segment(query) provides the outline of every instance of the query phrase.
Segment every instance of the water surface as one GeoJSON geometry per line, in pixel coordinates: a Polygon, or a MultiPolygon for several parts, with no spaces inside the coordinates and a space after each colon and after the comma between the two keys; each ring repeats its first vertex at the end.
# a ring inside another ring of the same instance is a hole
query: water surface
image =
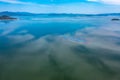
{"type": "Polygon", "coordinates": [[[111,21],[112,16],[104,17],[53,17],[55,18],[49,17],[22,17],[21,15],[20,20],[12,21],[0,21],[0,80],[120,80],[120,22],[118,21],[111,21]]]}

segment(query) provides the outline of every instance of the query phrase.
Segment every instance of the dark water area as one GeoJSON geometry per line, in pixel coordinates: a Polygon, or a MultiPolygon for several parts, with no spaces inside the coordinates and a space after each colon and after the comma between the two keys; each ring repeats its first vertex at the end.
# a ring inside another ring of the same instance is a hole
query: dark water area
{"type": "Polygon", "coordinates": [[[21,15],[19,20],[11,21],[0,21],[0,80],[120,80],[120,21],[111,21],[112,16],[106,17],[57,17],[52,18],[50,17],[22,17],[21,15]]]}

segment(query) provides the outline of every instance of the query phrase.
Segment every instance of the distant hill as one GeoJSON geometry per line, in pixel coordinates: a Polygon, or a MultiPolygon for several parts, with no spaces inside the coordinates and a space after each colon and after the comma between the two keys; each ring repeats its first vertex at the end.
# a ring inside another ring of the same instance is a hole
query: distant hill
{"type": "Polygon", "coordinates": [[[40,15],[51,16],[61,16],[59,17],[66,16],[74,17],[77,16],[120,16],[120,13],[113,13],[99,14],[74,14],[60,13],[44,13],[46,14],[42,13],[38,14],[34,13],[24,12],[15,12],[3,11],[5,12],[0,12],[0,15],[4,15],[13,16],[36,16],[40,15]]]}
{"type": "Polygon", "coordinates": [[[95,14],[98,16],[120,16],[120,13],[106,13],[104,14],[95,14]]]}
{"type": "Polygon", "coordinates": [[[15,16],[31,16],[36,14],[25,12],[13,12],[3,11],[5,12],[0,12],[0,15],[4,15],[15,16]]]}

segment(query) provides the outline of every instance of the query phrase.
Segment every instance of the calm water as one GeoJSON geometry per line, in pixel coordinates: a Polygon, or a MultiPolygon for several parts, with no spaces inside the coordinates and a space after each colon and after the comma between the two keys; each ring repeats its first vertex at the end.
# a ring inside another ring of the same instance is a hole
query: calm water
{"type": "Polygon", "coordinates": [[[120,80],[120,21],[111,21],[111,17],[64,17],[60,18],[54,17],[55,18],[45,17],[22,17],[21,15],[20,20],[14,21],[0,21],[0,80],[120,80]]]}

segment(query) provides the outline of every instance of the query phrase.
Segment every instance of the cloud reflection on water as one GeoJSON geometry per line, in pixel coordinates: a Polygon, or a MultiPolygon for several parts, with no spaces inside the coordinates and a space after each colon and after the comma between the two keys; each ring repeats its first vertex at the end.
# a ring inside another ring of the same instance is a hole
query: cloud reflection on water
{"type": "MultiPolygon", "coordinates": [[[[119,25],[115,26],[114,25],[110,26],[111,25],[105,25],[108,27],[103,26],[102,28],[102,26],[98,28],[96,27],[91,28],[91,26],[89,29],[89,27],[78,31],[73,35],[66,36],[69,37],[66,39],[69,41],[71,41],[82,44],[86,46],[92,47],[96,48],[95,47],[112,50],[116,51],[120,51],[120,47],[119,44],[116,44],[120,42],[119,39],[120,41],[120,33],[118,33],[120,30],[120,29],[119,25]]],[[[65,36],[67,35],[63,35],[65,36]]]]}
{"type": "MultiPolygon", "coordinates": [[[[98,27],[89,27],[79,30],[74,33],[70,34],[71,33],[67,33],[63,35],[53,35],[49,34],[38,38],[27,30],[23,30],[18,32],[15,34],[9,34],[15,31],[16,29],[17,28],[12,27],[12,31],[8,31],[6,35],[3,36],[8,38],[12,44],[12,50],[8,49],[8,53],[4,57],[2,54],[1,59],[3,60],[0,65],[2,65],[1,70],[3,69],[5,71],[0,72],[1,80],[19,80],[17,79],[24,80],[22,79],[29,80],[40,80],[38,79],[45,80],[81,80],[79,79],[86,80],[96,80],[94,79],[101,80],[119,80],[120,78],[120,50],[120,45],[118,45],[120,37],[120,32],[119,34],[120,29],[119,25],[117,25],[113,24],[113,26],[111,25],[102,26],[98,27]],[[21,44],[21,45],[16,47],[16,44],[21,44]],[[114,30],[113,28],[112,30],[113,27],[114,25],[114,30]]],[[[9,30],[8,27],[7,29],[3,31],[5,34],[5,31],[9,30]]]]}

